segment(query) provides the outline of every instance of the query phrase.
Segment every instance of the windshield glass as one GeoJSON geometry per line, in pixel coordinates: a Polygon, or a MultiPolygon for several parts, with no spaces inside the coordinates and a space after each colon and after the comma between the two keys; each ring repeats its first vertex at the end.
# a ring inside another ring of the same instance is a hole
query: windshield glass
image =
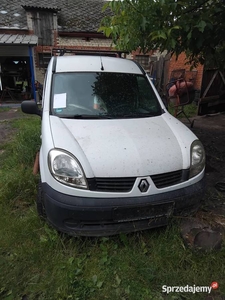
{"type": "Polygon", "coordinates": [[[52,114],[60,117],[71,118],[103,118],[107,117],[112,118],[121,118],[146,117],[159,115],[163,112],[158,102],[157,98],[150,84],[145,76],[133,74],[117,73],[107,73],[60,73],[54,74],[52,90],[52,114]]]}

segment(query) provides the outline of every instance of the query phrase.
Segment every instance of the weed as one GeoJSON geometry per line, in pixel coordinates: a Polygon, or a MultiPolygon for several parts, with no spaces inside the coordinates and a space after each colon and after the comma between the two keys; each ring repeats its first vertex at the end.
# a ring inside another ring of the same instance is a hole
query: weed
{"type": "MultiPolygon", "coordinates": [[[[196,116],[197,116],[198,106],[194,103],[187,105],[183,107],[184,109],[184,111],[188,118],[192,118],[196,116]]],[[[175,114],[175,110],[173,106],[173,105],[170,104],[169,107],[168,112],[169,110],[170,114],[174,115],[175,114]]],[[[178,119],[185,118],[184,114],[182,113],[178,115],[178,119]]],[[[180,108],[177,110],[180,111],[180,108]]]]}

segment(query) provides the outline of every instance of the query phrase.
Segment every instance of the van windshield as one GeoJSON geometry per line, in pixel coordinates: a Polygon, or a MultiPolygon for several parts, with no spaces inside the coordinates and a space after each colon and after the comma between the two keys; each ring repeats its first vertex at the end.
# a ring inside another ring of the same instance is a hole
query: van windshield
{"type": "Polygon", "coordinates": [[[114,73],[100,72],[102,73],[58,73],[54,74],[53,79],[51,103],[51,114],[64,118],[132,118],[156,116],[162,114],[162,109],[152,88],[145,76],[136,74],[114,73]]]}

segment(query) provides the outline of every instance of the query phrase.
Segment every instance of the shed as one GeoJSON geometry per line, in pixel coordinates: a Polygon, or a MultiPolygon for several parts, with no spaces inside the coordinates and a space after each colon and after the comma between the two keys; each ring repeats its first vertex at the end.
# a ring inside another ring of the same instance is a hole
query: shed
{"type": "Polygon", "coordinates": [[[34,56],[33,47],[37,45],[38,39],[37,35],[17,34],[4,34],[0,34],[0,85],[1,95],[0,102],[6,99],[13,100],[17,99],[20,94],[24,91],[24,98],[30,94],[35,100],[35,77],[34,62],[33,58],[34,56]]]}

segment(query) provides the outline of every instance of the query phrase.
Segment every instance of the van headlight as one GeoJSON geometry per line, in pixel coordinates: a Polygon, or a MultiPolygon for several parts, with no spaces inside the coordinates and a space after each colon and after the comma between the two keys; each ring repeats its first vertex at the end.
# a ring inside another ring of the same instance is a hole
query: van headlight
{"type": "Polygon", "coordinates": [[[78,188],[83,188],[87,189],[87,184],[84,173],[81,166],[77,160],[71,154],[61,150],[54,149],[49,151],[48,162],[50,171],[54,178],[60,182],[67,185],[78,188]]]}
{"type": "Polygon", "coordinates": [[[191,178],[195,176],[201,172],[204,169],[205,165],[205,152],[204,148],[202,144],[199,140],[196,140],[192,143],[191,148],[191,160],[190,171],[190,175],[189,177],[191,178]]]}

